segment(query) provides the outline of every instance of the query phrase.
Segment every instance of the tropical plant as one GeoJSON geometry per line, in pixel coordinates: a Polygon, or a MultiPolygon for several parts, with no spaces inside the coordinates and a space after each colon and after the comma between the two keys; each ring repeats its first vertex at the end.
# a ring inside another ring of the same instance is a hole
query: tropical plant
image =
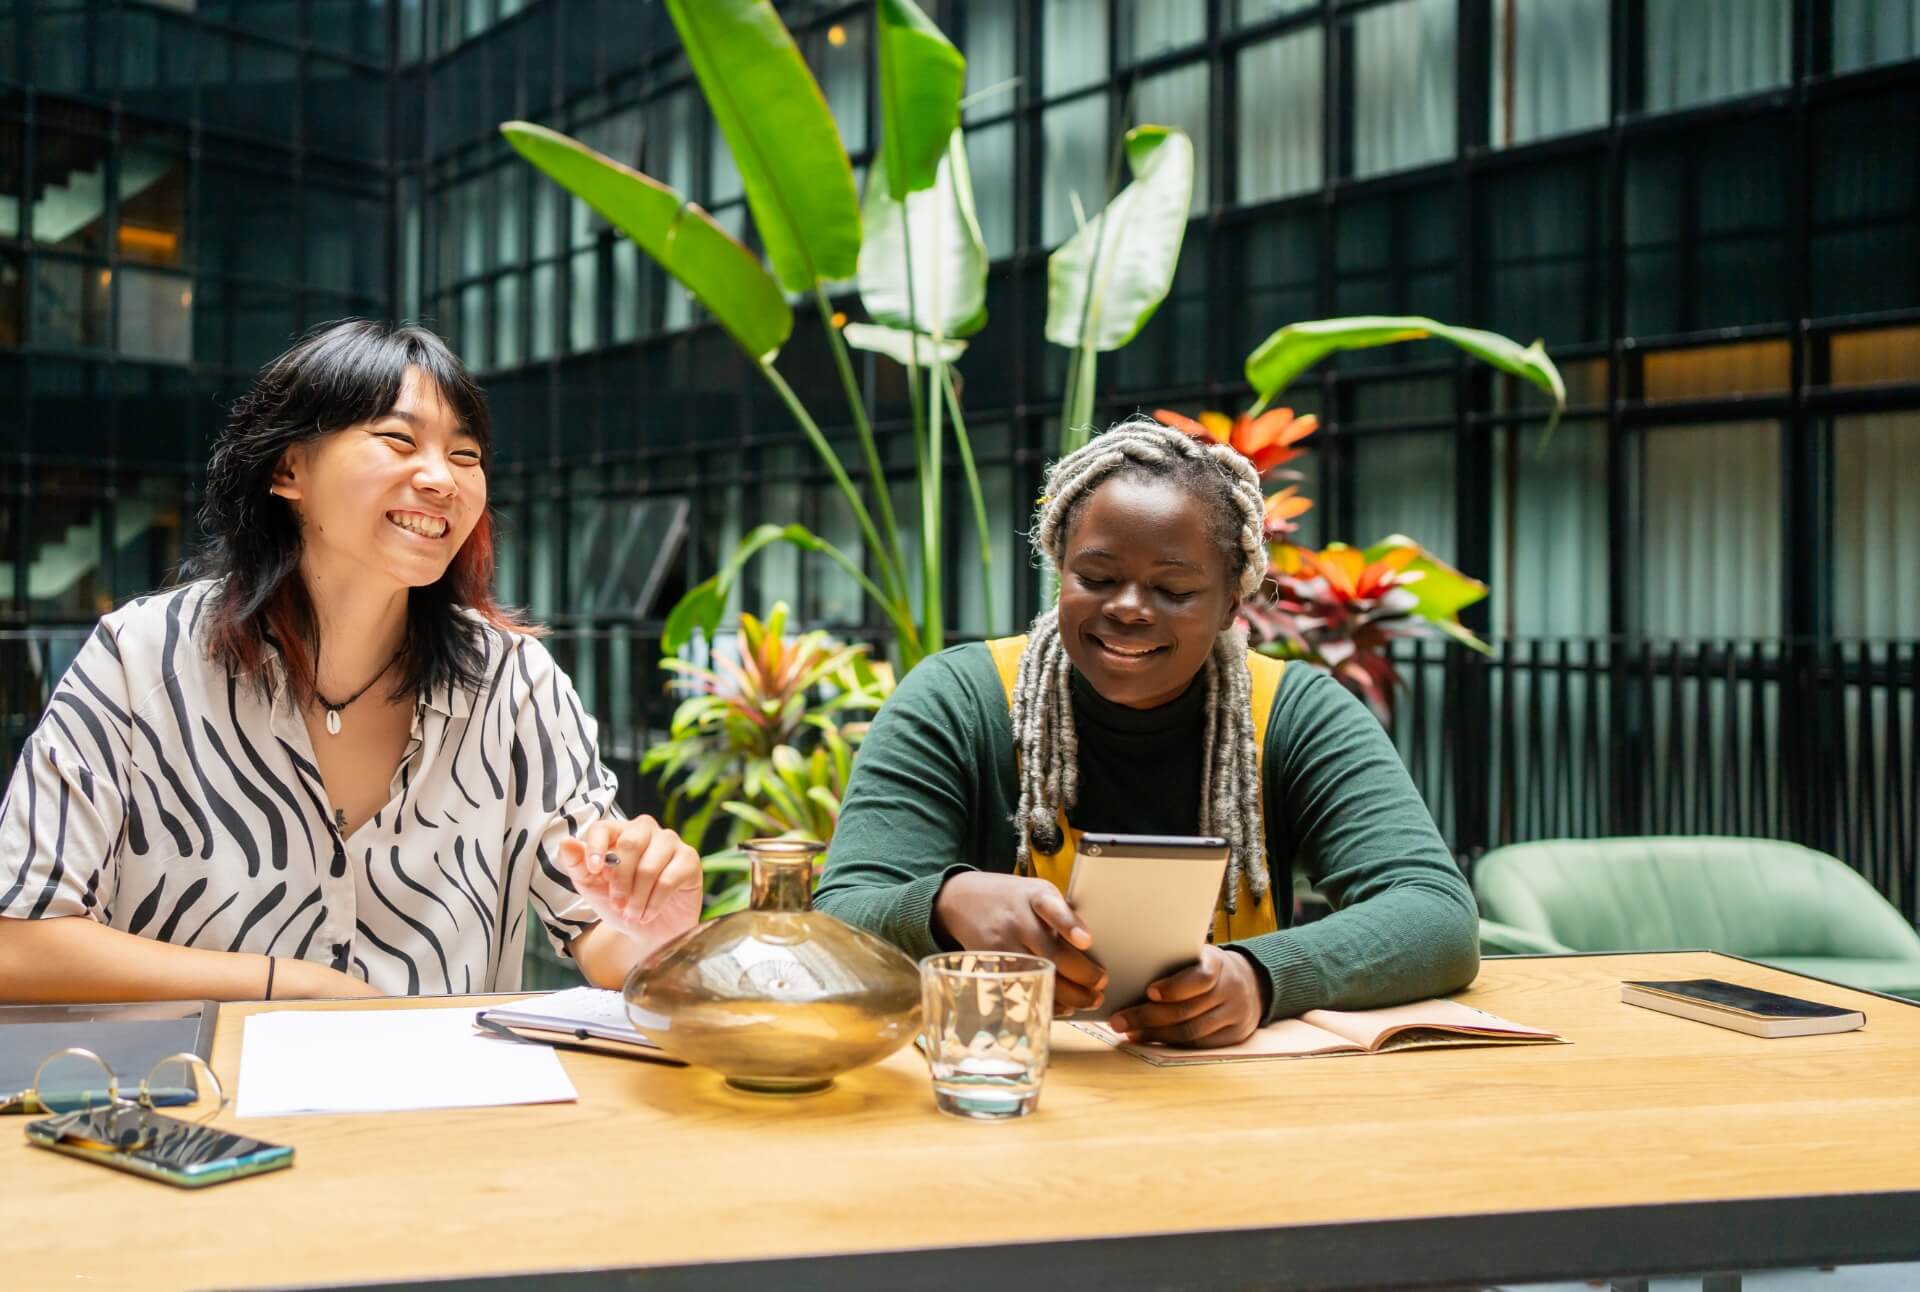
{"type": "MultiPolygon", "coordinates": [[[[797,524],[763,524],[747,534],[714,575],[691,590],[669,615],[662,648],[675,655],[697,630],[712,637],[743,566],[771,543],[788,543],[840,565],[889,620],[894,658],[904,671],[944,644],[943,495],[949,437],[962,469],[980,542],[983,598],[992,617],[993,583],[985,506],[951,366],[985,322],[987,254],[977,221],[959,119],[965,59],[911,0],[875,0],[881,138],[862,199],[856,196],[850,162],[824,99],[792,38],[767,0],[665,0],[692,69],[736,164],[767,265],[682,194],[557,132],[526,122],[506,122],[501,131],[524,157],[626,234],[687,289],[745,352],[824,462],[863,537],[863,561],[797,524]],[[862,489],[775,364],[795,325],[790,299],[811,297],[845,394],[865,472],[862,489]],[[912,418],[917,515],[897,518],[849,350],[868,350],[905,366],[912,418]],[[828,297],[828,285],[854,277],[869,322],[845,322],[828,297]],[[914,597],[903,518],[918,537],[918,596],[914,597]]],[[[1169,291],[1192,188],[1192,144],[1177,130],[1148,125],[1129,133],[1125,146],[1137,178],[1057,253],[1050,268],[1049,335],[1076,350],[1074,389],[1092,395],[1095,353],[1119,347],[1140,330],[1169,291]]],[[[1068,419],[1083,431],[1088,415],[1068,419]]]]}
{"type": "Polygon", "coordinates": [[[703,847],[718,814],[730,818],[723,841],[730,846],[756,833],[798,833],[825,841],[830,835],[854,750],[866,731],[866,721],[892,690],[891,670],[868,660],[865,645],[841,645],[819,630],[791,639],[784,636],[790,608],[778,602],[764,621],[742,613],[737,658],[717,656],[710,667],[671,657],[661,662],[690,693],[674,711],[667,739],[646,750],[640,770],[656,774],[667,792],[664,820],[696,847],[703,847]]]}
{"type": "MultiPolygon", "coordinates": [[[[1395,534],[1364,550],[1336,542],[1317,552],[1292,543],[1298,519],[1314,506],[1291,482],[1266,497],[1264,533],[1269,545],[1268,579],[1259,594],[1242,605],[1241,617],[1257,650],[1276,657],[1301,660],[1334,675],[1361,696],[1384,723],[1390,719],[1399,679],[1385,650],[1394,638],[1447,636],[1485,654],[1487,645],[1459,622],[1459,611],[1487,596],[1486,585],[1455,570],[1411,539],[1395,534]]],[[[1162,408],[1153,415],[1164,424],[1227,445],[1251,461],[1265,481],[1299,481],[1299,472],[1282,468],[1305,451],[1296,447],[1317,429],[1317,419],[1282,408],[1232,417],[1210,410],[1193,418],[1162,408]]]]}
{"type": "MultiPolygon", "coordinates": [[[[849,158],[819,87],[769,0],[664,0],[698,83],[736,164],[766,264],[686,196],[553,130],[511,121],[501,131],[529,161],[624,232],[688,290],[747,354],[825,464],[860,531],[864,551],[852,555],[799,524],[762,524],[748,533],[712,576],[690,590],[669,614],[662,649],[676,655],[698,630],[712,639],[743,566],[771,544],[789,543],[841,566],[890,622],[893,658],[903,672],[944,644],[943,495],[948,435],[959,458],[978,532],[984,605],[994,617],[987,516],[952,367],[985,321],[987,257],[975,210],[959,117],[966,61],[912,0],[874,0],[881,135],[863,199],[856,195],[849,158]],[[887,357],[906,368],[915,468],[917,603],[902,524],[887,488],[869,414],[850,358],[852,348],[887,357]],[[863,490],[775,364],[795,325],[791,301],[810,297],[826,337],[862,457],[863,490]],[[828,287],[853,277],[871,323],[847,322],[828,297],[828,287]]],[[[1049,256],[1046,337],[1071,351],[1062,398],[1060,451],[1080,447],[1092,431],[1098,356],[1126,345],[1145,327],[1170,291],[1192,202],[1195,150],[1183,131],[1141,124],[1117,143],[1110,190],[1125,159],[1132,180],[1049,256]]],[[[1333,351],[1437,337],[1550,391],[1557,411],[1565,402],[1559,375],[1540,348],[1422,318],[1365,317],[1292,323],[1271,334],[1245,361],[1252,426],[1290,380],[1333,351]]]]}

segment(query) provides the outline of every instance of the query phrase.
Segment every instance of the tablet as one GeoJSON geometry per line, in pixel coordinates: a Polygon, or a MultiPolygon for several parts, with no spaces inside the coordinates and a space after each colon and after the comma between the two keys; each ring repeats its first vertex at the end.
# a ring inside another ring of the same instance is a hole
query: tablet
{"type": "Polygon", "coordinates": [[[1222,838],[1087,833],[1079,844],[1066,898],[1093,936],[1088,954],[1106,969],[1109,983],[1099,1010],[1081,1011],[1072,1017],[1103,1018],[1143,1000],[1148,985],[1199,960],[1211,929],[1230,854],[1229,844],[1222,838]]]}

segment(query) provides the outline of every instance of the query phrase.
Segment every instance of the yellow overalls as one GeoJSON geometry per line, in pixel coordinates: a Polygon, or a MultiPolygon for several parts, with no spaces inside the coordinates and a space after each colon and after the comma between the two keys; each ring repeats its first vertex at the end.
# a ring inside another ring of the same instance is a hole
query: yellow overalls
{"type": "MultiPolygon", "coordinates": [[[[1217,944],[1243,940],[1278,929],[1272,884],[1267,894],[1255,901],[1243,876],[1235,913],[1229,916],[1223,902],[1216,911],[1212,940],[1217,944]]],[[[1251,652],[1247,655],[1251,682],[1251,713],[1259,764],[1263,765],[1267,725],[1285,666],[1284,662],[1251,652]]],[[[1066,894],[1081,832],[1069,827],[1064,810],[1059,814],[1058,825],[1063,842],[1058,853],[1042,853],[1029,841],[1034,873],[1066,894]]],[[[1021,656],[1029,639],[1023,635],[987,641],[996,669],[1011,708],[1021,656]]],[[[1287,883],[1284,862],[1268,859],[1277,884],[1287,883]]],[[[1265,822],[1264,781],[1262,777],[1262,830],[1265,822]]]]}

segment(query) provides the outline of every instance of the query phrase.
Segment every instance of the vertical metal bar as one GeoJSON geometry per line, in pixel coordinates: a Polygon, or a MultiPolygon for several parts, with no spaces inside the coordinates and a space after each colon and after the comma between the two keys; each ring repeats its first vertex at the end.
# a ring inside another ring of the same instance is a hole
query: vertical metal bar
{"type": "Polygon", "coordinates": [[[1713,745],[1712,740],[1710,642],[1702,640],[1696,653],[1693,682],[1695,696],[1694,753],[1691,779],[1692,801],[1687,815],[1689,832],[1710,833],[1712,826],[1711,798],[1713,745]]]}
{"type": "Polygon", "coordinates": [[[1858,645],[1853,692],[1858,709],[1856,751],[1850,788],[1851,807],[1855,820],[1856,867],[1872,881],[1883,896],[1887,894],[1887,881],[1880,844],[1878,780],[1879,762],[1875,737],[1878,727],[1872,644],[1862,640],[1858,645]]]}
{"type": "Polygon", "coordinates": [[[1571,667],[1571,643],[1563,638],[1558,645],[1558,667],[1555,673],[1556,708],[1554,750],[1554,780],[1557,791],[1549,827],[1556,836],[1575,834],[1575,817],[1573,723],[1570,692],[1573,686],[1571,667]]]}
{"type": "Polygon", "coordinates": [[[1614,645],[1596,640],[1587,642],[1585,649],[1586,703],[1582,727],[1585,744],[1585,795],[1581,834],[1587,838],[1606,834],[1608,792],[1611,788],[1601,748],[1601,728],[1612,705],[1620,703],[1619,694],[1610,687],[1607,701],[1602,700],[1602,668],[1611,668],[1614,645]],[[1604,649],[1607,659],[1600,658],[1604,649]]]}
{"type": "Polygon", "coordinates": [[[1745,816],[1741,799],[1741,765],[1746,754],[1739,737],[1739,705],[1738,642],[1730,641],[1725,644],[1722,677],[1722,701],[1723,719],[1720,788],[1720,807],[1714,831],[1725,836],[1747,833],[1741,828],[1745,816]]]}
{"type": "Polygon", "coordinates": [[[1666,661],[1667,682],[1665,724],[1666,736],[1660,833],[1680,833],[1686,805],[1685,790],[1686,767],[1683,686],[1684,669],[1681,643],[1677,640],[1669,643],[1666,661]]]}
{"type": "Polygon", "coordinates": [[[1524,766],[1526,777],[1526,803],[1521,815],[1520,838],[1547,837],[1547,797],[1546,742],[1542,709],[1542,645],[1538,638],[1529,643],[1526,682],[1526,718],[1527,730],[1524,766]]]}

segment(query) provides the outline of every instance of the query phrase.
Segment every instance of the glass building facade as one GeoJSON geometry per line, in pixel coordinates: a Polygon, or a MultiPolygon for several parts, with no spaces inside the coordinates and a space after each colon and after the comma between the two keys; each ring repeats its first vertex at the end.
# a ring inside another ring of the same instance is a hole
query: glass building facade
{"type": "MultiPolygon", "coordinates": [[[[1412,535],[1495,590],[1468,622],[1499,643],[1724,642],[1773,658],[1793,644],[1920,639],[1920,589],[1900,560],[1920,507],[1920,0],[922,0],[969,57],[965,130],[981,226],[993,258],[988,323],[960,365],[1001,581],[989,621],[975,578],[951,578],[947,622],[977,636],[1025,622],[1040,598],[1019,537],[1056,435],[1065,353],[1043,340],[1047,253],[1103,202],[1115,136],[1139,120],[1181,125],[1197,146],[1194,210],[1173,293],[1144,333],[1100,366],[1099,415],[1245,406],[1244,356],[1282,323],[1333,314],[1419,313],[1544,340],[1568,378],[1570,412],[1548,440],[1537,396],[1431,342],[1345,356],[1303,378],[1285,401],[1323,419],[1307,465],[1307,541],[1412,535]]],[[[491,490],[503,520],[501,591],[583,642],[576,664],[613,725],[643,741],[654,677],[639,646],[676,596],[755,522],[798,519],[856,553],[859,533],[782,407],[720,331],[632,245],[517,159],[495,128],[516,117],[560,128],[688,193],[752,243],[740,182],[659,4],[627,0],[0,0],[0,622],[77,624],[163,580],[191,538],[195,483],[224,400],[303,327],[353,313],[422,319],[450,337],[490,391],[501,444],[491,490]]],[[[867,4],[782,3],[863,175],[878,132],[867,4]]],[[[881,622],[842,574],[786,551],[761,559],[738,595],[749,610],[787,599],[807,621],[853,630],[881,622]]],[[[849,450],[853,435],[819,326],[803,315],[779,368],[849,450]]],[[[904,494],[913,469],[899,370],[867,361],[884,454],[904,494]]],[[[971,525],[949,524],[953,564],[979,557],[971,525]]]]}

